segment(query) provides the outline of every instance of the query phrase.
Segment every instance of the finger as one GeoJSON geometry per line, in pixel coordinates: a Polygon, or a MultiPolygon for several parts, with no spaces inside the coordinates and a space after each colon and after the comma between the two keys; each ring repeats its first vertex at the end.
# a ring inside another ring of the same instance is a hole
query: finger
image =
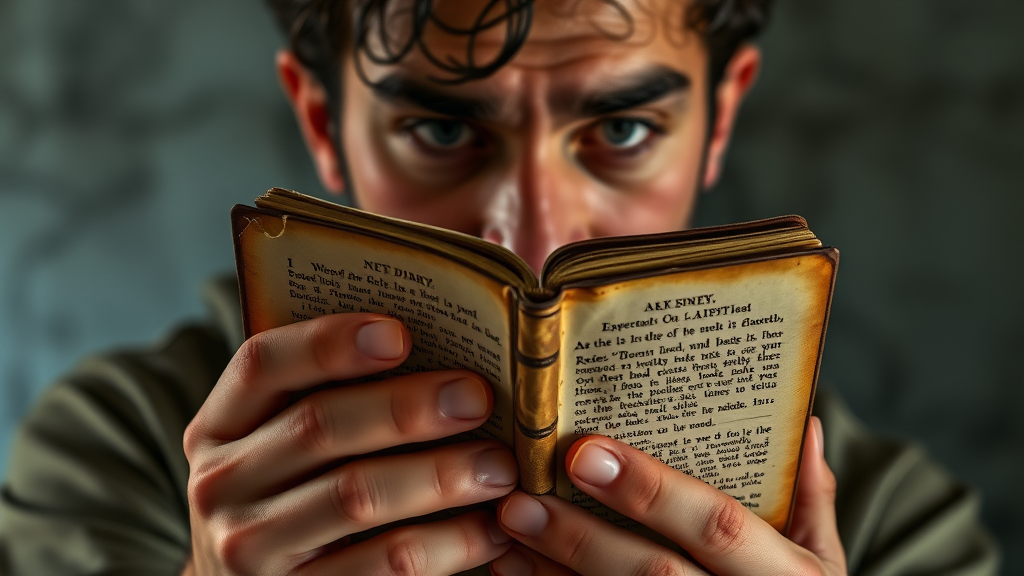
{"type": "Polygon", "coordinates": [[[197,445],[208,439],[225,442],[243,437],[285,406],[289,394],[327,381],[348,379],[376,373],[399,365],[411,350],[411,336],[399,321],[381,315],[352,313],[326,316],[265,331],[247,340],[234,356],[186,432],[186,455],[197,445]]]}
{"type": "Polygon", "coordinates": [[[831,573],[846,573],[845,553],[838,533],[835,508],[836,479],[825,460],[822,425],[819,417],[811,417],[804,443],[802,461],[789,537],[794,543],[809,550],[829,566],[831,573]]]}
{"type": "Polygon", "coordinates": [[[577,573],[565,566],[558,563],[527,547],[518,544],[514,544],[507,552],[493,561],[490,566],[492,574],[496,576],[571,576],[577,573]]]}
{"type": "Polygon", "coordinates": [[[553,496],[534,497],[521,492],[515,492],[499,504],[499,522],[515,539],[557,563],[586,576],[633,574],[702,574],[698,567],[678,554],[639,535],[615,526],[570,503],[553,496]]]}
{"type": "Polygon", "coordinates": [[[510,539],[496,524],[491,513],[473,512],[452,519],[425,524],[402,527],[316,559],[295,569],[292,573],[298,576],[311,576],[347,574],[400,575],[414,574],[418,576],[449,575],[483,565],[508,550],[510,539]]]}
{"type": "Polygon", "coordinates": [[[229,472],[220,475],[218,482],[232,486],[234,500],[264,497],[304,480],[309,473],[341,458],[369,453],[395,446],[437,439],[473,429],[483,424],[492,409],[493,397],[490,388],[479,376],[467,371],[422,372],[381,381],[324,390],[306,397],[277,415],[246,438],[217,449],[231,453],[215,461],[229,472]],[[246,486],[253,482],[244,479],[258,480],[259,486],[246,486]]]}
{"type": "Polygon", "coordinates": [[[812,554],[795,545],[733,498],[701,481],[676,470],[637,449],[602,436],[591,436],[580,440],[571,448],[567,457],[569,477],[577,487],[618,512],[636,520],[682,546],[698,562],[716,574],[809,574],[821,568],[819,562],[812,554]]]}
{"type": "Polygon", "coordinates": [[[514,455],[505,446],[492,441],[457,444],[414,453],[355,460],[286,492],[268,499],[250,514],[252,524],[246,532],[254,535],[249,544],[256,550],[275,549],[286,555],[302,554],[343,537],[400,520],[416,517],[438,511],[482,502],[503,496],[513,489],[518,477],[514,455]]]}

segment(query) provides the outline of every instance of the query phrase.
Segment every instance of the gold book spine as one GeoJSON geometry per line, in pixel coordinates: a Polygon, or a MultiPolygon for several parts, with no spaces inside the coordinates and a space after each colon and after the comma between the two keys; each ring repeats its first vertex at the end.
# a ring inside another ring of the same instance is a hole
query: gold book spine
{"type": "Polygon", "coordinates": [[[520,467],[520,483],[524,491],[535,494],[551,493],[555,485],[556,432],[558,411],[558,392],[560,367],[559,354],[561,334],[561,302],[546,303],[537,308],[520,302],[518,318],[516,389],[515,450],[520,467]]]}

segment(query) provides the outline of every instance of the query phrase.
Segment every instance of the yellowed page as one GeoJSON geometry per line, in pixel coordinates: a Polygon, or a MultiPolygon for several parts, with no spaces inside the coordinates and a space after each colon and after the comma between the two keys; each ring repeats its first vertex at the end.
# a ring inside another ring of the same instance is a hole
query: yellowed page
{"type": "Polygon", "coordinates": [[[298,220],[249,212],[235,225],[240,232],[238,253],[242,266],[240,275],[249,330],[252,334],[296,321],[333,313],[368,312],[388,314],[401,320],[410,330],[414,350],[398,372],[466,368],[487,377],[495,391],[494,415],[483,429],[512,446],[513,438],[513,382],[511,365],[514,347],[510,337],[510,310],[506,288],[489,277],[454,263],[440,255],[346,231],[310,224],[298,220]]]}
{"type": "Polygon", "coordinates": [[[821,253],[653,277],[588,288],[566,290],[563,313],[561,396],[559,423],[557,494],[634,529],[636,525],[606,510],[569,483],[563,465],[569,446],[583,434],[603,434],[622,440],[730,494],[779,530],[785,527],[790,510],[803,433],[813,387],[833,277],[834,261],[821,253]]]}

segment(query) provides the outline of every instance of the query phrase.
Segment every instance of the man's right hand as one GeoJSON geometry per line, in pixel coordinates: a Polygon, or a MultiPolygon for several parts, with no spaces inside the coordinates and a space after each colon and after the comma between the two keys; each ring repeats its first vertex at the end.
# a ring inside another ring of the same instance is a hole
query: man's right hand
{"type": "Polygon", "coordinates": [[[497,442],[483,441],[454,444],[422,451],[386,456],[371,454],[390,447],[445,437],[481,426],[490,413],[494,401],[489,386],[477,375],[464,371],[425,372],[368,383],[338,386],[315,392],[290,405],[291,395],[328,381],[351,379],[394,368],[403,362],[411,349],[411,337],[399,321],[375,314],[338,314],[281,327],[254,336],[239,349],[185,433],[183,446],[190,465],[189,492],[193,553],[184,573],[198,576],[232,574],[451,574],[489,562],[509,549],[509,538],[497,525],[492,513],[469,513],[440,521],[397,528],[356,544],[346,545],[347,536],[391,522],[492,499],[511,493],[518,477],[512,452],[497,442]]]}

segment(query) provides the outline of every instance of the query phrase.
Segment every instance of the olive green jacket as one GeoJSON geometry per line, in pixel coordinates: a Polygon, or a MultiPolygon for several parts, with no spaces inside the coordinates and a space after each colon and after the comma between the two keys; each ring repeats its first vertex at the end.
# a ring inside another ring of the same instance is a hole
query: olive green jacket
{"type": "MultiPolygon", "coordinates": [[[[208,321],[181,327],[156,347],[89,358],[46,393],[21,426],[0,496],[0,574],[37,576],[84,575],[178,575],[190,552],[189,510],[185,492],[189,471],[182,449],[182,434],[242,340],[237,289],[232,279],[212,284],[207,294],[213,313],[208,321]]],[[[837,516],[851,574],[875,575],[918,574],[988,575],[997,571],[997,552],[978,520],[978,500],[972,492],[953,481],[915,447],[870,436],[832,397],[820,393],[814,411],[823,419],[827,459],[838,479],[837,516]]]]}

